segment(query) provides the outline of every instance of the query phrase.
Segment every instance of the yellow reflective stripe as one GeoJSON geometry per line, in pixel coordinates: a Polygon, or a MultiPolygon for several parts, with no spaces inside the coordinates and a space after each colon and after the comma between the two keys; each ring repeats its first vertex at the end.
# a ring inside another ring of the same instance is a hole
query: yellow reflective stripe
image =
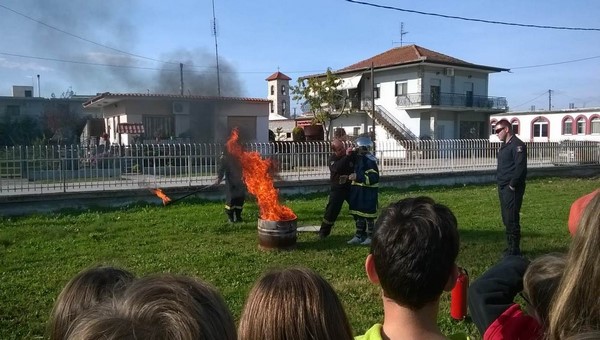
{"type": "Polygon", "coordinates": [[[225,205],[225,209],[228,210],[230,210],[234,208],[229,206],[230,205],[225,205]]]}
{"type": "Polygon", "coordinates": [[[377,183],[370,185],[366,183],[354,182],[354,180],[351,184],[353,185],[365,187],[372,188],[377,188],[379,185],[379,183],[377,183]]]}
{"type": "Polygon", "coordinates": [[[355,215],[363,217],[373,217],[371,218],[377,217],[377,213],[366,213],[354,210],[349,210],[349,212],[351,215],[355,215]]]}

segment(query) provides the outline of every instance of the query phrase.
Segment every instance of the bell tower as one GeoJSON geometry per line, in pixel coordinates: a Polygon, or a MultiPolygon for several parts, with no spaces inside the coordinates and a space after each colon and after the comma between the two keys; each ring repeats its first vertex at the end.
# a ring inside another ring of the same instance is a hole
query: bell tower
{"type": "Polygon", "coordinates": [[[291,116],[289,85],[291,78],[278,71],[266,79],[268,87],[268,95],[266,99],[271,100],[270,113],[278,114],[287,118],[291,116]]]}

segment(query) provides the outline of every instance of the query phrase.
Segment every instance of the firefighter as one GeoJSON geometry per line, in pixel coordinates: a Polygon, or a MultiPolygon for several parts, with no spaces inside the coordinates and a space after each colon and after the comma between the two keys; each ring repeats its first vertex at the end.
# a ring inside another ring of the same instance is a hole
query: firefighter
{"type": "Polygon", "coordinates": [[[518,138],[513,133],[511,124],[507,120],[503,119],[495,125],[495,132],[502,143],[497,155],[498,160],[497,167],[497,184],[501,210],[502,220],[505,227],[507,247],[503,255],[520,255],[520,241],[521,235],[520,216],[520,212],[526,185],[525,181],[527,172],[527,154],[526,145],[518,138]]]}
{"type": "Polygon", "coordinates": [[[371,152],[373,148],[373,143],[370,138],[365,136],[357,138],[355,142],[356,147],[347,149],[347,153],[353,156],[354,162],[354,172],[348,176],[351,183],[349,202],[350,213],[355,218],[356,230],[354,237],[346,243],[353,245],[359,244],[364,245],[370,245],[374,227],[374,222],[377,215],[379,174],[376,157],[371,152]]]}
{"type": "Polygon", "coordinates": [[[226,197],[225,212],[228,218],[229,222],[234,223],[239,222],[243,222],[242,215],[242,211],[245,200],[246,192],[246,187],[243,181],[242,174],[242,166],[237,158],[225,151],[222,154],[219,161],[219,166],[217,174],[217,179],[215,185],[220,184],[223,179],[225,179],[226,185],[226,197]]]}
{"type": "Polygon", "coordinates": [[[341,210],[344,201],[349,202],[350,182],[348,179],[349,175],[354,172],[354,164],[352,155],[346,155],[346,150],[343,142],[338,139],[334,139],[331,144],[332,153],[328,160],[328,164],[330,171],[330,186],[329,199],[325,211],[321,226],[319,230],[319,238],[323,239],[329,235],[334,224],[341,210]]]}

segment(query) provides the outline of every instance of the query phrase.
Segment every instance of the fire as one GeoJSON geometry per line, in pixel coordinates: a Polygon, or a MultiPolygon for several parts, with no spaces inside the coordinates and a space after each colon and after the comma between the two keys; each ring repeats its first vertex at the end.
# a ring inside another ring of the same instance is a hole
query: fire
{"type": "Polygon", "coordinates": [[[159,188],[155,188],[157,189],[151,189],[152,192],[157,196],[162,199],[163,205],[167,206],[166,205],[170,202],[171,202],[171,198],[170,198],[159,188]]]}
{"type": "Polygon", "coordinates": [[[262,220],[281,221],[292,220],[297,217],[290,208],[280,204],[279,205],[278,192],[274,187],[273,180],[271,174],[272,165],[271,160],[266,159],[262,159],[258,152],[244,152],[241,147],[238,141],[239,138],[237,129],[234,129],[229,139],[226,144],[228,152],[238,158],[242,166],[243,178],[249,192],[254,195],[257,199],[260,211],[260,215],[262,220]]]}

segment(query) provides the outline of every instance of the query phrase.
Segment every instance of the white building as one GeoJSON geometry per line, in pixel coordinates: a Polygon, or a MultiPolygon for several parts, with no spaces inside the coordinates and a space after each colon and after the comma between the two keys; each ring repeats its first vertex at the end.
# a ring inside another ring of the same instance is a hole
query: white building
{"type": "MultiPolygon", "coordinates": [[[[356,135],[370,132],[375,129],[376,140],[436,139],[485,138],[489,136],[489,118],[491,114],[506,112],[507,104],[505,97],[488,97],[488,88],[489,74],[509,70],[507,69],[474,64],[414,45],[409,45],[392,49],[334,72],[343,81],[341,87],[351,99],[349,114],[334,120],[330,134],[337,128],[343,128],[348,135],[356,135]]],[[[323,73],[300,78],[324,77],[323,73]]]]}
{"type": "MultiPolygon", "coordinates": [[[[548,111],[534,111],[510,112],[492,115],[490,118],[491,131],[494,131],[494,127],[497,121],[501,119],[505,119],[512,123],[513,129],[521,140],[528,142],[540,142],[570,140],[583,141],[596,141],[600,142],[600,108],[579,108],[575,109],[548,111]]],[[[490,140],[497,141],[497,137],[491,133],[490,140]]]]}

